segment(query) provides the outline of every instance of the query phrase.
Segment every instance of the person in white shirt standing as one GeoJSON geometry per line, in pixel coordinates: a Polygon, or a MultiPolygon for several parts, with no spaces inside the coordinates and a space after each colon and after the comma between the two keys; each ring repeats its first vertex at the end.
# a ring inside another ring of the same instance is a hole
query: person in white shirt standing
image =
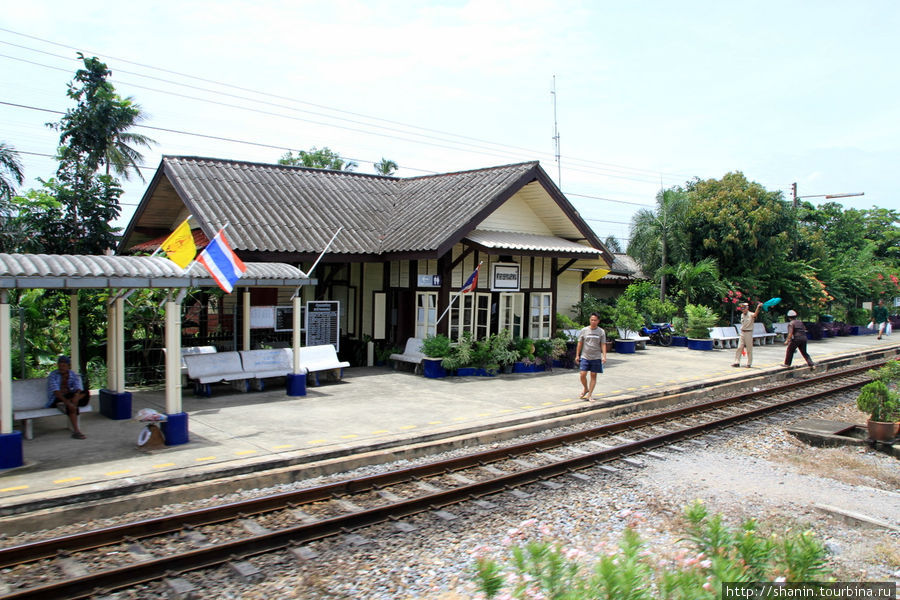
{"type": "Polygon", "coordinates": [[[575,361],[579,364],[580,378],[583,388],[580,398],[588,401],[592,401],[598,373],[602,373],[607,356],[605,331],[599,325],[600,316],[596,313],[591,313],[589,320],[589,326],[579,330],[575,361]],[[587,376],[590,371],[590,384],[587,376]]]}
{"type": "Polygon", "coordinates": [[[750,313],[748,303],[745,302],[738,305],[742,312],[741,319],[740,338],[736,352],[735,361],[732,365],[734,367],[741,367],[740,362],[742,351],[746,349],[747,361],[746,367],[750,368],[752,364],[753,334],[755,320],[758,316],[763,304],[759,303],[754,313],[750,313]]]}

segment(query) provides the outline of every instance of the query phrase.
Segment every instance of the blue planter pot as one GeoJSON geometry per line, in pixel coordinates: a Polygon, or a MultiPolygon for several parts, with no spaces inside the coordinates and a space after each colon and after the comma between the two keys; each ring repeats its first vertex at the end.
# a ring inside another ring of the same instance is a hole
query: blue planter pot
{"type": "Polygon", "coordinates": [[[437,359],[425,359],[423,362],[423,372],[425,377],[430,378],[441,378],[446,377],[446,371],[441,364],[441,360],[437,359]]]}
{"type": "Polygon", "coordinates": [[[532,363],[531,364],[527,364],[520,362],[515,362],[513,365],[513,373],[534,373],[536,370],[536,365],[532,363]]]}
{"type": "Polygon", "coordinates": [[[863,333],[862,329],[863,330],[865,330],[865,327],[859,326],[855,326],[855,325],[850,327],[850,335],[862,335],[863,333]]]}
{"type": "Polygon", "coordinates": [[[688,338],[685,336],[673,336],[671,346],[687,347],[687,342],[688,338]]]}
{"type": "Polygon", "coordinates": [[[482,368],[466,367],[462,367],[457,369],[456,376],[471,376],[492,377],[496,375],[494,373],[482,368]]]}
{"type": "Polygon", "coordinates": [[[615,348],[616,352],[621,353],[635,353],[636,347],[636,340],[620,340],[616,339],[615,342],[615,348]]]}
{"type": "Polygon", "coordinates": [[[712,351],[714,342],[712,339],[705,339],[687,338],[687,345],[688,349],[706,351],[712,351]]]}

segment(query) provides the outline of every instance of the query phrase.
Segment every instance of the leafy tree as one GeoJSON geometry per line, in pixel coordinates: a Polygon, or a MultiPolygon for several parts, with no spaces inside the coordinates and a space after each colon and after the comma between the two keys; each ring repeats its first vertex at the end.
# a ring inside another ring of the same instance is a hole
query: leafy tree
{"type": "Polygon", "coordinates": [[[376,173],[387,176],[392,176],[396,171],[399,168],[397,163],[395,161],[384,158],[382,158],[380,162],[374,163],[374,168],[376,173]]]}
{"type": "Polygon", "coordinates": [[[150,148],[154,141],[145,135],[128,131],[132,127],[143,121],[146,117],[139,105],[135,103],[131,96],[121,100],[121,105],[115,114],[115,122],[112,128],[104,159],[107,177],[112,172],[123,177],[128,181],[131,172],[135,172],[142,181],[146,181],[140,172],[139,163],[145,158],[134,146],[141,146],[150,148]]]}
{"type": "Polygon", "coordinates": [[[109,224],[120,214],[119,200],[122,190],[115,178],[108,174],[97,174],[102,164],[108,170],[127,172],[140,157],[127,143],[150,143],[146,137],[128,133],[127,129],[141,118],[140,108],[130,99],[121,99],[108,79],[110,72],[96,57],[87,58],[78,53],[85,67],[78,70],[68,88],[67,95],[76,102],[75,108],[69,109],[59,122],[47,124],[61,133],[57,154],[59,165],[56,178],[42,183],[61,205],[62,214],[52,226],[53,232],[44,230],[46,252],[101,254],[116,244],[115,229],[109,224]]]}
{"type": "Polygon", "coordinates": [[[796,233],[795,218],[790,204],[781,198],[781,192],[768,192],[760,184],[748,181],[741,172],[727,173],[721,180],[695,181],[689,184],[690,208],[685,222],[691,244],[690,262],[696,263],[706,258],[713,258],[721,271],[729,278],[750,277],[764,283],[772,273],[783,268],[789,256],[796,233]]]}
{"type": "Polygon", "coordinates": [[[680,188],[659,191],[656,198],[657,206],[655,210],[642,209],[633,216],[631,227],[631,239],[626,252],[640,263],[644,272],[660,279],[659,299],[664,301],[667,293],[666,267],[670,265],[687,259],[688,238],[685,226],[685,218],[689,205],[688,195],[680,188]]]}
{"type": "Polygon", "coordinates": [[[278,160],[278,164],[292,166],[299,166],[324,169],[336,170],[353,171],[359,165],[352,161],[345,162],[339,155],[327,147],[318,150],[315,146],[309,151],[299,151],[296,157],[291,151],[286,153],[278,160]]]}
{"type": "Polygon", "coordinates": [[[619,241],[614,235],[608,235],[603,242],[604,246],[611,252],[616,253],[621,253],[622,251],[621,243],[619,241]]]}
{"type": "Polygon", "coordinates": [[[15,184],[21,185],[24,180],[24,172],[18,154],[13,147],[0,141],[0,202],[4,202],[11,198],[15,188],[15,184]]]}

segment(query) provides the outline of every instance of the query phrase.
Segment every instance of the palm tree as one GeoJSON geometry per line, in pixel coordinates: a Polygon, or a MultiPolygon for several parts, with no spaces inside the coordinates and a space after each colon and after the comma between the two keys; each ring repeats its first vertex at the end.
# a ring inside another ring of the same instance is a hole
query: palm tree
{"type": "Polygon", "coordinates": [[[399,168],[397,163],[395,161],[387,159],[383,157],[380,162],[374,163],[374,168],[376,173],[387,176],[392,176],[397,169],[399,168]]]}
{"type": "Polygon", "coordinates": [[[664,302],[666,295],[666,269],[670,263],[686,260],[688,248],[684,224],[689,202],[687,193],[678,188],[662,190],[656,196],[657,206],[655,210],[642,209],[633,216],[631,227],[631,238],[626,252],[638,261],[645,272],[655,274],[660,277],[660,300],[664,302]]]}
{"type": "Polygon", "coordinates": [[[120,99],[114,111],[114,115],[109,126],[109,135],[105,149],[104,160],[106,167],[106,176],[112,171],[128,180],[130,172],[136,173],[141,180],[145,181],[139,169],[143,156],[134,146],[142,146],[148,148],[156,142],[143,134],[132,133],[127,130],[142,122],[146,117],[139,105],[135,103],[132,97],[120,99]]]}
{"type": "Polygon", "coordinates": [[[11,198],[15,189],[15,184],[21,185],[24,181],[24,171],[18,154],[13,147],[0,141],[0,201],[6,202],[11,198]]]}

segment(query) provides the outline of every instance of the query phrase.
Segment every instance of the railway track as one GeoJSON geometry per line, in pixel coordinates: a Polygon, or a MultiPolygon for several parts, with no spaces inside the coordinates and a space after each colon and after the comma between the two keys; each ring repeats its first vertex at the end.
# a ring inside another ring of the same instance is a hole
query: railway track
{"type": "Polygon", "coordinates": [[[379,474],[101,529],[0,549],[0,567],[9,592],[0,597],[7,599],[42,598],[83,598],[228,563],[253,571],[244,558],[288,548],[299,549],[310,542],[385,522],[402,532],[414,528],[403,521],[404,517],[433,510],[440,518],[453,519],[446,507],[463,502],[475,502],[490,509],[489,495],[504,491],[523,494],[520,488],[535,483],[551,488],[560,487],[559,477],[590,478],[583,471],[664,448],[678,449],[676,444],[858,387],[868,381],[864,374],[872,365],[826,374],[762,390],[616,422],[579,431],[379,474]]]}

